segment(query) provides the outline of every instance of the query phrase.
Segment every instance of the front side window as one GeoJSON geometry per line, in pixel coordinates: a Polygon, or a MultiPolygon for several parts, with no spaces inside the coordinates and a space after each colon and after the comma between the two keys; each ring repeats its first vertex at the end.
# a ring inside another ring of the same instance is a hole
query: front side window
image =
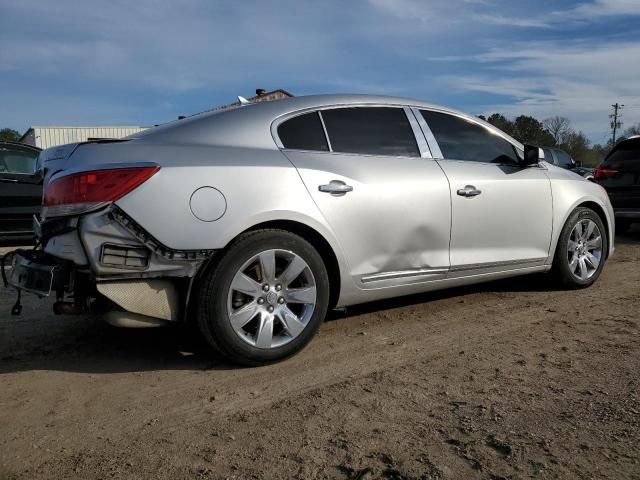
{"type": "Polygon", "coordinates": [[[284,122],[278,126],[278,135],[284,147],[290,149],[310,150],[319,151],[329,151],[328,146],[323,128],[318,112],[313,112],[297,116],[284,122]]]}
{"type": "Polygon", "coordinates": [[[35,161],[37,157],[37,153],[14,149],[8,149],[0,148],[0,173],[27,174],[33,173],[35,161]]]}
{"type": "Polygon", "coordinates": [[[331,145],[332,151],[336,152],[391,156],[398,156],[419,157],[420,154],[412,128],[403,109],[392,107],[353,107],[324,110],[321,112],[331,145]]]}
{"type": "Polygon", "coordinates": [[[518,163],[518,157],[514,145],[480,125],[450,114],[425,110],[420,111],[429,126],[436,140],[445,159],[504,164],[511,164],[518,163]]]}

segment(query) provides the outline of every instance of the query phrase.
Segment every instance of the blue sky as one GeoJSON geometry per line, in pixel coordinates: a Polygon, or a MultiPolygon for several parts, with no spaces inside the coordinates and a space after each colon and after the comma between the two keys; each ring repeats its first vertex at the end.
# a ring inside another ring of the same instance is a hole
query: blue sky
{"type": "Polygon", "coordinates": [[[131,0],[94,1],[0,0],[0,125],[23,131],[30,125],[153,125],[234,100],[237,95],[251,96],[256,88],[284,88],[296,94],[351,92],[403,95],[452,106],[476,114],[498,111],[509,115],[530,114],[542,119],[554,115],[566,116],[594,142],[607,141],[610,105],[618,100],[626,105],[623,120],[626,126],[640,122],[640,0],[537,1],[469,0],[345,0],[299,1],[131,0]]]}

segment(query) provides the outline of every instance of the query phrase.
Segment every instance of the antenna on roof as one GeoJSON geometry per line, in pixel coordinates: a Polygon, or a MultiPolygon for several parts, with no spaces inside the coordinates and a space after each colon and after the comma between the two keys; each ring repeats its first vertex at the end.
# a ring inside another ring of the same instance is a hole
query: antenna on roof
{"type": "Polygon", "coordinates": [[[246,98],[242,96],[237,96],[238,100],[241,105],[247,105],[251,103],[246,98]]]}

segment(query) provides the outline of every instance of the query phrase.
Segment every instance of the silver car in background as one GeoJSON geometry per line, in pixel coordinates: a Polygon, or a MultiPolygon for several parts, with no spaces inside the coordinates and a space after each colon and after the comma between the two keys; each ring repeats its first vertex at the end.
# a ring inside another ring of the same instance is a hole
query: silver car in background
{"type": "Polygon", "coordinates": [[[56,312],[73,313],[99,307],[109,322],[123,326],[147,326],[187,320],[196,322],[209,345],[235,362],[252,365],[278,360],[299,351],[312,339],[330,308],[549,270],[567,287],[587,287],[596,280],[613,248],[614,229],[612,207],[603,188],[546,162],[540,148],[524,146],[480,119],[450,109],[410,99],[360,95],[321,95],[267,102],[189,117],[118,141],[95,141],[44,150],[39,159],[46,180],[43,207],[36,229],[42,243],[38,250],[14,253],[10,281],[15,287],[42,295],[56,294],[56,312]]]}

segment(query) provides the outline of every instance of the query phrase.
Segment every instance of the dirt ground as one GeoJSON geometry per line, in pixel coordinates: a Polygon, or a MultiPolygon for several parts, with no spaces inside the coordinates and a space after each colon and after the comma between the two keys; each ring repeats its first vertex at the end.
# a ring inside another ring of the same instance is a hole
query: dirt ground
{"type": "Polygon", "coordinates": [[[8,315],[15,295],[9,291],[0,291],[0,479],[79,478],[93,479],[342,478],[348,479],[479,478],[640,478],[640,229],[617,240],[617,251],[594,288],[577,291],[558,291],[544,274],[362,306],[331,317],[308,348],[287,362],[244,370],[211,357],[185,328],[139,331],[115,329],[92,317],[54,317],[44,303],[27,296],[21,318],[8,315]]]}

